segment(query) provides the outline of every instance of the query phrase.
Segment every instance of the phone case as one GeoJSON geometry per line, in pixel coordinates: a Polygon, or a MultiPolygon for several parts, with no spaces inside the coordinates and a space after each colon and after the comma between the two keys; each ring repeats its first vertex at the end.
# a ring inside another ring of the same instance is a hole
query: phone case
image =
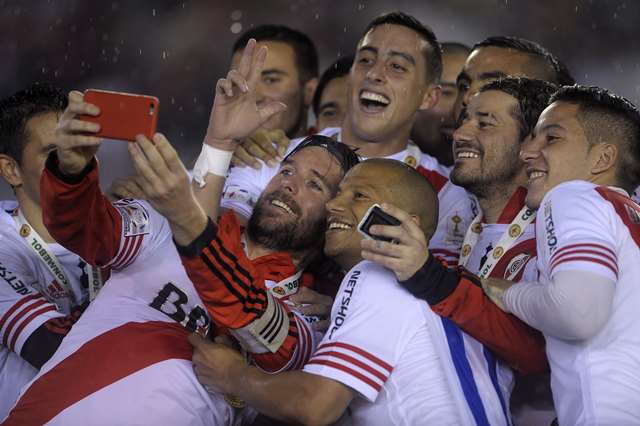
{"type": "Polygon", "coordinates": [[[358,230],[367,238],[390,242],[392,241],[392,239],[385,237],[370,234],[369,230],[372,225],[384,225],[397,226],[402,223],[396,218],[383,211],[378,204],[375,204],[370,207],[358,226],[358,230]]]}
{"type": "Polygon", "coordinates": [[[85,91],[84,102],[94,104],[100,108],[100,115],[94,116],[82,115],[81,120],[94,122],[100,124],[101,128],[97,136],[104,138],[122,140],[133,142],[139,133],[151,139],[156,130],[159,107],[159,101],[156,97],[134,94],[90,89],[85,91]]]}

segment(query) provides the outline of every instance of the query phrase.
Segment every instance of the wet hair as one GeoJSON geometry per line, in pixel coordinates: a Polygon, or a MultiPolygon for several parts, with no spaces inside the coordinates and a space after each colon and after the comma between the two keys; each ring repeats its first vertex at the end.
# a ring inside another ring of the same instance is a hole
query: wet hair
{"type": "Polygon", "coordinates": [[[560,85],[570,85],[575,84],[575,80],[572,76],[567,66],[558,60],[558,58],[538,43],[518,37],[510,36],[492,36],[474,45],[473,50],[483,47],[495,47],[511,49],[535,56],[543,60],[552,73],[552,78],[551,82],[560,85]]]}
{"type": "Polygon", "coordinates": [[[427,83],[439,83],[442,72],[442,49],[433,31],[414,17],[399,11],[393,12],[379,16],[369,23],[364,32],[363,36],[378,26],[388,24],[403,26],[416,32],[426,41],[429,46],[424,52],[426,61],[427,83]]]}
{"type": "Polygon", "coordinates": [[[320,78],[312,100],[312,105],[313,111],[316,117],[319,115],[321,98],[325,88],[333,80],[348,75],[354,60],[354,55],[349,55],[338,59],[324,71],[320,78]]]}
{"type": "Polygon", "coordinates": [[[492,81],[480,88],[480,92],[485,92],[490,90],[501,91],[515,98],[518,102],[518,106],[512,113],[519,125],[520,131],[520,140],[523,141],[533,130],[542,111],[549,105],[549,101],[552,95],[557,91],[558,87],[551,83],[541,80],[516,77],[510,77],[492,81]]]}
{"type": "Polygon", "coordinates": [[[295,57],[296,65],[299,71],[300,81],[304,83],[318,76],[318,54],[315,46],[312,40],[306,34],[282,25],[262,25],[251,29],[242,34],[233,45],[232,54],[242,50],[246,45],[249,39],[253,38],[257,41],[268,41],[281,42],[287,44],[292,47],[295,53],[295,57]]]}
{"type": "Polygon", "coordinates": [[[332,138],[317,134],[307,137],[286,156],[283,160],[284,162],[301,150],[310,147],[321,147],[326,149],[339,163],[344,174],[354,166],[360,162],[359,158],[355,151],[347,145],[332,138]]]}
{"type": "Polygon", "coordinates": [[[616,144],[619,148],[616,177],[620,186],[631,193],[640,185],[640,113],[635,105],[628,100],[599,87],[574,85],[560,88],[550,99],[550,103],[559,102],[565,102],[579,105],[577,117],[584,131],[587,141],[591,145],[604,142],[616,144]]]}
{"type": "Polygon", "coordinates": [[[6,98],[0,100],[0,153],[13,158],[18,164],[22,164],[22,157],[24,149],[29,139],[27,124],[30,119],[40,114],[51,112],[60,113],[67,107],[67,97],[63,91],[48,84],[36,83],[29,87],[17,92],[6,98]]]}
{"type": "Polygon", "coordinates": [[[463,54],[468,56],[473,49],[469,46],[459,42],[442,42],[441,44],[442,54],[463,54]]]}

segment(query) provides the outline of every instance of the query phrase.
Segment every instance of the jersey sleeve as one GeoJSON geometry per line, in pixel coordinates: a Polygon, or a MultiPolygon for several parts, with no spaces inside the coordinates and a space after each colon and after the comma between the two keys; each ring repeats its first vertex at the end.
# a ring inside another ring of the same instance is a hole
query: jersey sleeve
{"type": "Polygon", "coordinates": [[[187,247],[176,246],[182,262],[189,277],[193,283],[210,316],[219,327],[229,329],[231,333],[252,356],[255,363],[264,370],[271,373],[288,369],[299,368],[305,362],[312,350],[314,339],[311,325],[306,322],[303,317],[294,313],[291,307],[271,294],[267,289],[263,278],[257,269],[247,257],[242,246],[240,228],[233,212],[227,212],[221,218],[217,227],[210,220],[203,233],[187,247]]]}
{"type": "Polygon", "coordinates": [[[352,388],[370,402],[374,402],[399,360],[401,354],[409,341],[424,321],[424,314],[417,308],[419,302],[398,286],[393,275],[388,271],[377,265],[367,262],[361,262],[345,276],[332,308],[331,323],[327,332],[310,360],[304,368],[305,372],[329,378],[352,388]]]}
{"type": "Polygon", "coordinates": [[[618,262],[616,244],[616,233],[611,206],[598,194],[593,186],[584,182],[568,182],[555,188],[546,195],[539,210],[536,232],[537,243],[541,269],[548,279],[552,279],[555,273],[565,270],[581,270],[593,272],[616,282],[618,277],[618,262]]]}
{"type": "MultiPolygon", "coordinates": [[[[56,318],[65,317],[62,313],[58,312],[56,306],[45,299],[41,294],[31,287],[30,283],[34,282],[34,277],[21,265],[20,260],[8,253],[4,246],[0,251],[0,340],[4,346],[20,355],[25,343],[34,331],[48,321],[56,318]]],[[[0,239],[0,243],[7,242],[0,239]]]]}
{"type": "Polygon", "coordinates": [[[77,254],[90,264],[115,269],[121,269],[131,264],[139,255],[143,247],[154,246],[153,242],[171,235],[166,221],[145,202],[138,200],[121,200],[113,204],[102,194],[99,185],[99,167],[95,158],[78,177],[69,178],[60,173],[55,152],[48,157],[41,180],[41,191],[43,215],[43,222],[53,237],[67,249],[77,254]]]}

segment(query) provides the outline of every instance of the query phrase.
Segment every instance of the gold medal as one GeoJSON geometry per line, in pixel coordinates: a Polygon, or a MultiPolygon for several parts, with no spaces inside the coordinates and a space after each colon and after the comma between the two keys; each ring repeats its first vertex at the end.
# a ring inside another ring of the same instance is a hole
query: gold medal
{"type": "Polygon", "coordinates": [[[521,227],[518,225],[517,224],[513,224],[509,229],[509,233],[510,237],[515,238],[520,235],[521,231],[521,227]]]}
{"type": "Polygon", "coordinates": [[[246,405],[245,401],[233,395],[228,394],[224,394],[224,398],[227,403],[234,408],[239,409],[243,409],[246,405]]]}
{"type": "Polygon", "coordinates": [[[19,232],[21,237],[25,238],[28,237],[31,232],[31,229],[29,225],[25,224],[23,224],[20,228],[19,232]]]}
{"type": "Polygon", "coordinates": [[[500,258],[502,255],[504,251],[504,250],[502,247],[498,246],[493,251],[493,258],[496,259],[500,258]]]}
{"type": "Polygon", "coordinates": [[[417,164],[417,161],[415,157],[411,155],[408,155],[404,160],[405,164],[409,165],[410,167],[415,168],[417,164]]]}

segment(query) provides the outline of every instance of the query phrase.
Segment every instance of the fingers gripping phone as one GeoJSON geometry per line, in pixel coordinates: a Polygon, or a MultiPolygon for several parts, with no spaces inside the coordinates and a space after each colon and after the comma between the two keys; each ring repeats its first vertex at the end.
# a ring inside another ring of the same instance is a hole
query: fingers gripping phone
{"type": "Polygon", "coordinates": [[[378,204],[373,204],[368,210],[363,218],[358,225],[358,230],[367,238],[388,242],[392,242],[392,239],[384,236],[374,235],[370,233],[370,227],[373,225],[379,225],[398,226],[402,223],[398,219],[383,211],[378,204]]]}
{"type": "Polygon", "coordinates": [[[101,127],[96,136],[104,138],[122,140],[134,142],[137,135],[141,134],[151,139],[156,131],[159,105],[159,100],[155,97],[144,95],[89,89],[84,92],[84,101],[100,107],[100,114],[96,116],[81,115],[82,120],[98,123],[101,127]]]}

